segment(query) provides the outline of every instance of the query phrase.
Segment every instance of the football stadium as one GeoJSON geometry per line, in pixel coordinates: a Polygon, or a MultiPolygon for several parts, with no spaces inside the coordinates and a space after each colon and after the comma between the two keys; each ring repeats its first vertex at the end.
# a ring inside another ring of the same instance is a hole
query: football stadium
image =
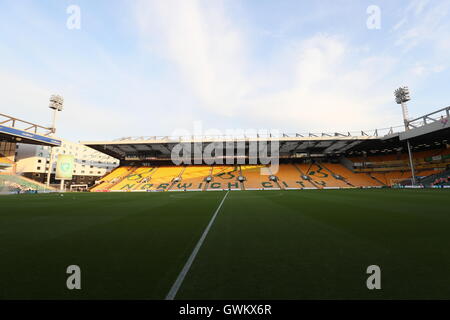
{"type": "MultiPolygon", "coordinates": [[[[336,88],[321,88],[319,93],[339,92],[326,120],[318,107],[303,117],[307,104],[299,103],[299,110],[280,106],[279,119],[262,107],[259,113],[247,105],[251,115],[241,106],[229,114],[193,107],[187,113],[168,107],[179,83],[171,83],[172,66],[156,80],[168,81],[169,93],[160,101],[134,95],[147,89],[140,84],[146,79],[132,76],[136,66],[131,62],[125,73],[116,73],[120,63],[114,64],[104,52],[117,50],[117,61],[136,48],[113,47],[106,36],[106,46],[92,50],[98,69],[89,61],[82,78],[86,87],[71,81],[78,76],[78,69],[69,71],[56,81],[69,83],[55,87],[62,91],[61,96],[28,84],[41,81],[16,81],[12,72],[3,84],[14,96],[17,84],[23,94],[0,112],[0,300],[185,300],[189,301],[359,300],[450,300],[450,105],[437,107],[425,99],[419,114],[409,88],[403,85],[389,95],[389,109],[375,108],[349,114],[342,101],[353,100],[351,93],[336,83],[336,88]],[[287,130],[243,130],[225,134],[204,132],[179,135],[141,136],[134,134],[157,134],[161,127],[175,130],[179,123],[190,124],[189,112],[212,128],[214,116],[234,128],[242,124],[269,127],[272,120],[286,124],[287,130]],[[35,106],[34,96],[50,96],[51,124],[45,124],[40,112],[30,111],[28,93],[35,106]],[[311,122],[320,124],[320,131],[304,132],[301,128],[311,122]],[[372,120],[383,123],[378,129],[359,128],[372,120]],[[127,81],[137,88],[128,92],[121,88],[127,81]],[[88,107],[74,111],[77,98],[88,107]],[[347,130],[334,130],[330,122],[337,127],[352,126],[347,130]],[[97,73],[108,74],[98,82],[97,73]],[[108,87],[109,81],[118,81],[117,86],[108,87]],[[88,93],[94,83],[98,92],[88,93]],[[119,107],[109,109],[117,98],[119,107]],[[410,117],[408,107],[418,115],[410,117]],[[298,122],[298,132],[290,130],[298,122]],[[86,94],[92,101],[81,100],[86,94]],[[95,107],[103,100],[105,107],[95,107]]],[[[234,87],[224,95],[206,84],[219,80],[205,71],[202,75],[208,80],[200,83],[211,90],[212,101],[221,108],[224,97],[239,89],[234,87]]],[[[335,74],[327,58],[319,61],[314,71],[335,74]]],[[[182,88],[176,102],[188,106],[200,103],[200,98],[187,99],[182,88]]],[[[225,33],[219,48],[234,49],[234,36],[225,33]]],[[[262,88],[238,97],[244,100],[256,93],[264,98],[254,100],[263,105],[267,100],[262,88]]],[[[79,29],[71,19],[58,41],[79,29]]],[[[144,73],[159,72],[164,59],[147,54],[158,62],[144,73]]],[[[53,77],[60,74],[50,67],[50,61],[35,52],[53,77]]],[[[192,23],[177,16],[168,29],[192,23]]],[[[87,30],[100,28],[86,12],[87,30]]],[[[95,46],[80,33],[73,41],[95,46]]],[[[179,50],[194,60],[198,52],[189,53],[190,45],[179,50]]],[[[301,59],[323,55],[317,47],[301,59]]],[[[151,94],[168,93],[157,84],[151,94]]],[[[344,83],[352,76],[359,77],[356,71],[342,77],[344,83]]],[[[158,14],[171,21],[168,11],[160,10],[158,14]]],[[[365,85],[350,81],[356,92],[365,85]]],[[[368,105],[382,105],[377,99],[368,99],[368,105]]],[[[198,39],[192,46],[209,47],[198,39]]],[[[416,89],[425,85],[411,78],[416,89]]],[[[383,80],[375,77],[376,85],[383,87],[383,80]]],[[[201,26],[201,35],[213,31],[201,26]]],[[[67,11],[76,16],[77,6],[67,11]]],[[[331,64],[339,64],[339,59],[330,59],[331,64]]],[[[199,66],[186,67],[190,73],[199,66]]],[[[409,83],[406,74],[400,81],[409,83]]],[[[220,56],[221,67],[227,59],[220,56]]],[[[168,48],[180,48],[172,42],[168,48]]],[[[45,23],[35,28],[49,28],[45,23]]],[[[124,36],[119,32],[111,38],[124,36]]],[[[196,82],[194,75],[188,82],[196,82]]]]}
{"type": "MultiPolygon", "coordinates": [[[[0,295],[4,299],[367,299],[448,299],[450,295],[449,281],[450,253],[446,244],[450,241],[449,193],[450,189],[449,106],[405,123],[405,129],[397,132],[391,128],[385,132],[334,133],[241,137],[144,137],[119,139],[115,141],[83,142],[86,146],[120,160],[120,165],[99,179],[85,192],[60,192],[57,186],[52,189],[19,175],[1,174],[3,193],[16,193],[19,187],[27,190],[17,195],[3,195],[1,199],[2,274],[0,295]],[[79,266],[83,272],[83,291],[67,290],[65,281],[67,264],[79,266]],[[368,290],[366,286],[367,267],[374,265],[382,270],[383,290],[368,290]],[[255,141],[277,154],[278,166],[259,163],[264,159],[259,152],[254,159],[250,152],[255,141]],[[190,164],[174,164],[174,148],[181,145],[186,158],[190,164]],[[205,153],[211,144],[213,152],[205,153]]],[[[59,140],[2,125],[2,143],[60,144],[59,140]]],[[[4,157],[2,162],[6,168],[10,161],[4,157]]]]}

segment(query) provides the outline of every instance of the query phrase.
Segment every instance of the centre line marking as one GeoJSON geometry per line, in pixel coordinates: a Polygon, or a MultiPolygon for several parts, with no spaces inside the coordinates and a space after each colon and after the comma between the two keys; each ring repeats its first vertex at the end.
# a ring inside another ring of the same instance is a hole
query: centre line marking
{"type": "Polygon", "coordinates": [[[165,299],[166,300],[173,300],[175,297],[184,280],[185,277],[189,271],[193,262],[205,239],[214,221],[224,202],[228,195],[229,191],[228,190],[223,198],[207,226],[187,261],[170,290],[165,299]]]}

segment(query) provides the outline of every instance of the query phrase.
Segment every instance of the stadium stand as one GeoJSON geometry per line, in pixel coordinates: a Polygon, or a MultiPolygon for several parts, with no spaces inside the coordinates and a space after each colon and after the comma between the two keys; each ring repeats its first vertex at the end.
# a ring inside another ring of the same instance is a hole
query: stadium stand
{"type": "Polygon", "coordinates": [[[310,177],[312,184],[319,188],[343,188],[352,187],[341,177],[335,175],[327,169],[322,165],[318,163],[313,163],[309,164],[295,164],[300,170],[301,172],[310,177]]]}
{"type": "Polygon", "coordinates": [[[140,167],[127,176],[126,180],[127,179],[129,183],[132,183],[131,188],[131,190],[145,190],[147,186],[147,185],[151,180],[152,175],[156,172],[157,168],[155,167],[149,167],[145,166],[147,167],[140,167]]]}
{"type": "Polygon", "coordinates": [[[239,166],[214,166],[212,172],[212,180],[209,184],[207,190],[222,190],[227,189],[234,190],[238,190],[242,189],[242,183],[239,182],[238,178],[240,175],[240,171],[239,166]]]}
{"type": "Polygon", "coordinates": [[[121,166],[112,171],[101,179],[100,179],[98,184],[91,189],[91,191],[108,191],[115,185],[121,181],[127,176],[129,175],[131,171],[135,169],[135,168],[128,166],[121,166]]]}
{"type": "MultiPolygon", "coordinates": [[[[410,170],[409,166],[408,157],[406,154],[395,154],[393,155],[369,156],[365,158],[361,157],[351,158],[348,159],[353,162],[353,166],[356,171],[363,172],[386,171],[392,170],[405,171],[410,170]]],[[[440,149],[438,150],[431,150],[413,153],[414,165],[417,170],[440,168],[444,168],[450,164],[450,149],[440,149]]]]}
{"type": "Polygon", "coordinates": [[[15,172],[15,157],[16,145],[15,143],[11,143],[5,142],[0,141],[0,172],[16,173],[15,172]]]}
{"type": "Polygon", "coordinates": [[[342,177],[344,181],[345,181],[352,186],[358,187],[362,187],[366,186],[369,187],[382,186],[383,184],[378,181],[367,174],[363,173],[355,173],[340,164],[328,163],[330,164],[322,164],[322,166],[335,175],[342,177]]]}
{"type": "Polygon", "coordinates": [[[243,184],[245,189],[248,190],[274,189],[280,189],[280,187],[276,181],[270,181],[269,177],[272,175],[268,167],[260,165],[247,165],[245,166],[241,166],[241,174],[245,179],[243,184]]]}
{"type": "Polygon", "coordinates": [[[424,177],[420,179],[420,183],[425,186],[431,187],[436,186],[446,186],[450,185],[450,170],[445,171],[429,175],[424,177]]]}
{"type": "Polygon", "coordinates": [[[152,167],[139,167],[129,170],[127,174],[110,189],[113,190],[136,190],[141,188],[145,188],[147,184],[150,181],[150,177],[156,172],[156,168],[152,167]]]}
{"type": "Polygon", "coordinates": [[[184,168],[182,167],[160,167],[156,168],[148,167],[137,168],[130,170],[128,175],[126,175],[110,189],[113,191],[120,191],[143,190],[167,190],[171,187],[173,180],[179,176],[184,168]]]}
{"type": "MultiPolygon", "coordinates": [[[[313,189],[336,188],[385,187],[410,184],[412,176],[407,154],[403,153],[396,154],[336,158],[317,160],[308,158],[304,160],[289,160],[279,164],[278,172],[271,172],[269,167],[262,165],[194,165],[176,166],[172,165],[154,166],[142,166],[134,162],[130,165],[125,165],[117,168],[100,180],[98,185],[90,191],[194,191],[217,190],[259,190],[282,189],[298,189],[309,188],[313,189]],[[266,170],[264,175],[261,170],[266,170]]],[[[414,164],[416,177],[419,182],[424,181],[426,185],[431,186],[435,183],[446,183],[447,175],[443,172],[450,167],[450,148],[444,148],[414,152],[414,164]],[[430,180],[429,176],[436,177],[430,180]]]]}
{"type": "Polygon", "coordinates": [[[0,174],[0,192],[8,193],[12,192],[16,193],[31,192],[35,192],[37,191],[39,192],[53,190],[55,189],[35,181],[22,176],[16,175],[4,174],[0,174]]]}
{"type": "Polygon", "coordinates": [[[186,167],[182,173],[180,181],[175,182],[172,187],[172,190],[196,190],[200,191],[206,189],[208,184],[207,178],[211,176],[212,172],[212,167],[208,166],[193,166],[189,167],[186,167]]]}
{"type": "Polygon", "coordinates": [[[15,162],[10,160],[8,157],[4,157],[0,152],[0,170],[10,168],[14,166],[15,162]]]}
{"type": "Polygon", "coordinates": [[[174,183],[174,179],[179,178],[185,168],[183,167],[179,167],[173,166],[175,167],[158,167],[155,172],[151,177],[150,182],[147,184],[146,189],[151,190],[169,190],[173,183],[174,183]]]}
{"type": "MultiPolygon", "coordinates": [[[[100,184],[94,187],[91,191],[144,191],[148,190],[181,191],[229,190],[253,190],[321,188],[379,187],[392,185],[411,177],[410,172],[397,171],[387,172],[357,173],[353,172],[341,164],[335,163],[315,163],[311,164],[297,163],[290,163],[286,164],[280,164],[277,172],[273,174],[267,166],[259,165],[207,166],[208,165],[186,166],[136,167],[119,167],[101,180],[100,184]],[[239,181],[239,176],[243,176],[243,181],[239,181]],[[262,170],[266,170],[263,175],[262,170]]],[[[425,173],[436,173],[429,170],[425,173]]]]}
{"type": "Polygon", "coordinates": [[[284,189],[312,188],[314,189],[318,187],[312,183],[309,177],[302,173],[300,169],[294,164],[280,164],[278,172],[276,174],[280,187],[284,189]]]}
{"type": "Polygon", "coordinates": [[[389,172],[382,172],[370,173],[369,175],[375,179],[381,182],[385,185],[390,186],[394,185],[406,179],[410,179],[411,177],[411,172],[409,171],[393,171],[389,172]]]}

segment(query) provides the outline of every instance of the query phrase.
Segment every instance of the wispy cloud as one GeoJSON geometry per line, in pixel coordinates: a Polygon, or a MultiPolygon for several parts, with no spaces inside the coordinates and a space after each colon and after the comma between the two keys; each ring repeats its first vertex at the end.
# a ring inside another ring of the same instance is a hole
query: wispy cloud
{"type": "MultiPolygon", "coordinates": [[[[52,6],[45,6],[32,1],[27,2],[26,10],[21,10],[22,5],[12,1],[0,3],[0,62],[0,97],[5,105],[1,111],[42,123],[50,123],[50,113],[46,105],[50,94],[59,93],[65,97],[66,108],[58,120],[59,134],[74,140],[111,139],[126,135],[167,135],[179,128],[191,128],[194,121],[202,121],[205,128],[277,128],[283,131],[322,131],[367,129],[401,123],[401,115],[392,99],[392,91],[399,85],[407,84],[418,89],[423,88],[425,80],[436,74],[448,75],[450,1],[432,1],[418,0],[395,6],[400,15],[398,22],[393,24],[386,38],[382,38],[383,31],[369,31],[362,18],[359,27],[347,16],[365,16],[365,9],[355,13],[352,8],[339,8],[330,0],[330,6],[311,4],[299,11],[299,16],[280,13],[267,24],[241,12],[252,9],[252,3],[235,9],[239,2],[228,1],[166,0],[138,0],[131,4],[127,1],[107,2],[80,1],[83,22],[81,30],[70,32],[65,27],[65,5],[61,2],[52,2],[52,6]]],[[[294,1],[279,10],[291,10],[300,6],[294,1]]],[[[382,9],[383,19],[391,13],[382,9]]],[[[272,18],[271,12],[259,12],[272,18]]]]}
{"type": "Polygon", "coordinates": [[[410,6],[405,11],[405,16],[402,21],[408,22],[406,23],[402,23],[403,28],[399,32],[396,44],[403,47],[408,50],[420,45],[428,45],[432,47],[429,49],[440,49],[448,47],[448,35],[450,31],[450,22],[449,18],[450,8],[450,1],[446,0],[437,2],[431,2],[428,0],[416,0],[411,2],[410,6]]]}
{"type": "Polygon", "coordinates": [[[363,127],[383,125],[386,120],[386,112],[382,117],[377,107],[381,103],[386,103],[391,90],[388,86],[391,81],[385,81],[383,85],[375,82],[382,80],[392,69],[394,59],[387,57],[376,57],[363,54],[363,50],[351,44],[340,37],[326,34],[316,34],[306,39],[293,41],[286,48],[280,48],[279,53],[270,61],[259,61],[256,65],[254,59],[247,55],[249,51],[246,30],[230,19],[222,5],[219,9],[205,7],[199,1],[140,1],[136,8],[142,39],[147,45],[158,42],[158,50],[175,64],[180,75],[200,103],[201,107],[216,114],[250,119],[249,123],[254,122],[268,126],[288,127],[294,130],[329,128],[354,128],[358,125],[363,127]]]}

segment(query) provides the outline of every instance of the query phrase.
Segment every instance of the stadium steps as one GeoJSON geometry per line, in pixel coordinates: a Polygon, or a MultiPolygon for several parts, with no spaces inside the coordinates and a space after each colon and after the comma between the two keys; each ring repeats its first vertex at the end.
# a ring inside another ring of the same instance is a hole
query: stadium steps
{"type": "MultiPolygon", "coordinates": [[[[109,175],[119,167],[117,167],[112,170],[108,172],[107,172],[103,175],[97,179],[95,180],[98,181],[102,181],[109,175]]],[[[97,185],[95,185],[90,188],[88,189],[91,189],[95,187],[97,185]]]]}
{"type": "Polygon", "coordinates": [[[178,177],[179,181],[182,181],[182,176],[186,169],[186,166],[183,167],[183,168],[178,175],[178,176],[173,179],[172,180],[170,183],[169,188],[168,186],[167,191],[170,191],[171,190],[173,186],[175,186],[177,182],[175,181],[178,177]]]}
{"type": "MultiPolygon", "coordinates": [[[[208,189],[210,182],[206,182],[206,180],[202,188],[202,191],[206,191],[208,189]]],[[[210,167],[209,176],[212,177],[213,172],[213,168],[212,166],[210,167]]]]}
{"type": "MultiPolygon", "coordinates": [[[[97,179],[95,180],[98,181],[102,181],[109,175],[119,167],[115,168],[111,171],[110,172],[106,172],[104,175],[97,179]]],[[[102,183],[91,185],[93,186],[88,187],[88,191],[95,191],[92,189],[96,189],[99,186],[105,182],[100,182],[102,183]]]]}
{"type": "Polygon", "coordinates": [[[372,174],[368,173],[366,174],[372,179],[376,181],[382,185],[383,186],[387,186],[387,184],[376,177],[371,175],[372,174]]]}
{"type": "Polygon", "coordinates": [[[344,182],[348,185],[352,187],[356,187],[353,184],[348,181],[348,179],[340,174],[338,174],[334,172],[326,166],[325,165],[324,163],[320,163],[320,167],[321,166],[330,173],[331,173],[331,175],[334,179],[339,180],[344,182]],[[337,175],[339,176],[343,179],[339,179],[335,177],[337,175]]]}
{"type": "Polygon", "coordinates": [[[284,190],[285,189],[284,186],[283,186],[279,183],[279,179],[277,177],[277,180],[275,182],[278,187],[280,190],[284,190]]]}
{"type": "Polygon", "coordinates": [[[120,183],[127,177],[133,174],[139,167],[131,167],[129,171],[125,174],[120,177],[119,178],[117,181],[109,185],[108,188],[110,190],[114,188],[114,187],[120,183]]]}
{"type": "MultiPolygon", "coordinates": [[[[323,189],[323,186],[320,186],[316,184],[316,183],[311,180],[306,180],[306,183],[308,183],[312,185],[312,187],[319,189],[323,189]]],[[[307,176],[307,174],[306,174],[301,170],[302,169],[298,167],[297,164],[293,163],[294,167],[297,169],[301,176],[307,176]]],[[[311,167],[312,166],[308,167],[311,168],[311,167]]]]}
{"type": "MultiPolygon", "coordinates": [[[[349,186],[345,180],[338,179],[332,176],[329,171],[325,168],[318,162],[312,162],[307,169],[307,174],[312,180],[316,185],[320,185],[323,188],[345,188],[349,186]]],[[[302,168],[302,166],[299,167],[302,168]]]]}
{"type": "MultiPolygon", "coordinates": [[[[276,185],[277,185],[280,190],[284,190],[285,189],[283,185],[283,188],[279,182],[278,176],[276,180],[277,181],[274,181],[276,185]]],[[[271,172],[270,167],[268,167],[269,170],[271,174],[272,175],[277,176],[275,175],[274,175],[272,171],[271,172]]]]}
{"type": "Polygon", "coordinates": [[[299,170],[291,163],[287,164],[280,164],[279,169],[276,175],[278,180],[279,185],[283,187],[283,189],[300,188],[310,187],[310,185],[305,186],[305,181],[301,177],[299,170]]]}
{"type": "MultiPolygon", "coordinates": [[[[241,186],[241,190],[245,190],[244,191],[246,190],[244,182],[246,181],[244,180],[243,182],[239,182],[240,186],[241,186]]],[[[243,176],[241,165],[238,165],[239,169],[239,175],[242,176],[243,176]]]]}
{"type": "Polygon", "coordinates": [[[18,186],[22,189],[28,190],[26,189],[28,189],[40,191],[52,190],[52,191],[56,190],[56,189],[52,187],[48,187],[44,184],[23,176],[18,175],[0,174],[0,187],[8,189],[11,189],[10,184],[14,184],[18,186]]]}
{"type": "Polygon", "coordinates": [[[15,162],[11,160],[7,157],[0,153],[0,172],[4,169],[9,169],[9,173],[11,173],[11,167],[12,169],[12,173],[15,173],[15,162]]]}
{"type": "Polygon", "coordinates": [[[20,176],[21,179],[30,183],[37,185],[38,187],[42,189],[53,190],[57,190],[56,188],[49,186],[43,183],[41,183],[30,178],[24,176],[20,176]]]}
{"type": "Polygon", "coordinates": [[[391,186],[393,185],[409,179],[411,178],[411,174],[410,171],[385,171],[387,172],[379,173],[373,173],[374,176],[383,176],[383,177],[386,181],[387,185],[391,186]]]}
{"type": "Polygon", "coordinates": [[[150,182],[151,180],[152,175],[156,172],[157,168],[158,167],[148,167],[152,170],[150,172],[146,172],[151,174],[148,175],[144,172],[142,177],[134,187],[130,189],[133,190],[138,190],[139,187],[146,183],[150,182]],[[148,179],[147,182],[140,182],[144,179],[148,179]]]}
{"type": "Polygon", "coordinates": [[[91,192],[109,190],[111,185],[114,183],[110,182],[115,179],[120,177],[120,176],[128,174],[129,171],[131,167],[125,166],[119,166],[107,174],[101,179],[96,181],[100,181],[100,183],[95,185],[91,188],[88,190],[91,192]]]}
{"type": "Polygon", "coordinates": [[[436,179],[442,178],[450,176],[450,170],[447,170],[445,171],[430,175],[420,180],[420,183],[425,186],[431,186],[436,179]]]}

